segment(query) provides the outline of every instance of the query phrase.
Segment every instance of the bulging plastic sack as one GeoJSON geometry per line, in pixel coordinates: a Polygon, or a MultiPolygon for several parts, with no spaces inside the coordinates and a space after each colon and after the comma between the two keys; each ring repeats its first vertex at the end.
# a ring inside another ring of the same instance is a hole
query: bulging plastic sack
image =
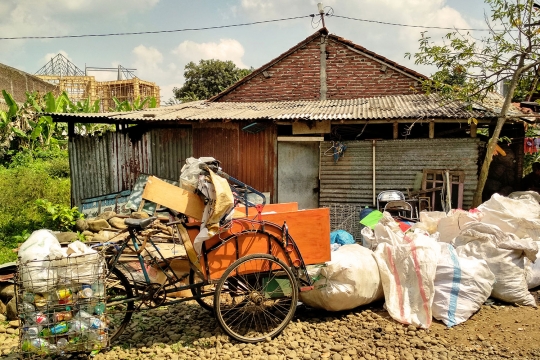
{"type": "Polygon", "coordinates": [[[484,260],[471,257],[459,257],[451,244],[439,243],[441,250],[437,267],[434,284],[435,288],[435,292],[432,305],[433,317],[444,322],[449,328],[465,321],[473,315],[489,297],[492,291],[495,280],[495,276],[490,270],[488,264],[484,260]]]}
{"type": "Polygon", "coordinates": [[[437,232],[437,227],[440,219],[444,218],[447,216],[445,212],[437,211],[421,211],[419,218],[419,222],[413,226],[414,229],[418,228],[428,232],[429,234],[433,234],[437,232]]]}
{"type": "Polygon", "coordinates": [[[534,195],[526,196],[522,194],[515,199],[495,194],[487,201],[480,205],[478,208],[483,214],[482,223],[495,225],[504,232],[512,233],[516,235],[520,238],[530,238],[536,241],[540,240],[540,205],[534,195]]]}
{"type": "MultiPolygon", "coordinates": [[[[400,237],[391,235],[390,241],[380,243],[375,252],[375,258],[378,264],[385,297],[385,306],[392,318],[404,324],[411,324],[417,327],[429,328],[432,322],[432,304],[434,293],[434,282],[439,252],[439,247],[436,241],[428,236],[417,232],[400,237]]],[[[390,230],[387,234],[393,234],[390,230]]]]}
{"type": "Polygon", "coordinates": [[[472,257],[485,260],[496,279],[491,295],[493,297],[507,302],[536,307],[535,298],[529,293],[525,273],[525,257],[534,262],[539,249],[537,243],[529,238],[521,239],[511,233],[506,233],[494,225],[473,222],[466,225],[460,234],[454,239],[453,244],[456,249],[456,253],[461,257],[472,257]]]}
{"type": "MultiPolygon", "coordinates": [[[[537,260],[533,262],[526,257],[524,258],[525,266],[525,275],[527,283],[528,289],[531,289],[540,286],[540,259],[537,258],[537,260]]],[[[540,242],[536,242],[539,246],[540,242]]]]}
{"type": "Polygon", "coordinates": [[[92,283],[97,280],[104,270],[103,258],[95,251],[80,241],[76,241],[69,244],[67,251],[66,267],[65,272],[59,275],[59,282],[62,282],[64,278],[67,281],[72,281],[74,280],[81,284],[88,283],[92,283]]]}
{"type": "Polygon", "coordinates": [[[331,261],[322,267],[317,267],[310,270],[310,276],[315,276],[314,289],[300,294],[301,301],[312,307],[324,309],[328,311],[339,311],[351,309],[382,299],[383,295],[377,264],[373,256],[373,252],[357,244],[343,245],[331,254],[331,261]]]}
{"type": "Polygon", "coordinates": [[[439,241],[447,243],[451,243],[454,238],[458,235],[467,223],[478,221],[478,215],[462,210],[457,210],[453,210],[446,215],[448,216],[440,218],[437,225],[437,230],[439,233],[439,241]]]}
{"type": "Polygon", "coordinates": [[[197,189],[199,178],[200,172],[201,174],[200,164],[205,163],[211,163],[217,161],[212,157],[202,157],[198,159],[193,157],[191,157],[186,159],[186,164],[182,167],[181,171],[180,180],[180,186],[185,190],[193,192],[197,189]]]}
{"type": "Polygon", "coordinates": [[[20,274],[23,286],[26,290],[38,293],[42,293],[47,292],[55,287],[58,281],[58,267],[64,264],[66,254],[55,236],[49,230],[42,229],[33,232],[29,238],[21,245],[18,254],[22,265],[20,274]]]}

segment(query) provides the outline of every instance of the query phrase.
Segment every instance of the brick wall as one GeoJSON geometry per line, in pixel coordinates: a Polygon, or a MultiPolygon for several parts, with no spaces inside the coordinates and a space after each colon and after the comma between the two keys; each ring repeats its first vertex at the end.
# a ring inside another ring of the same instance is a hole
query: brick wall
{"type": "Polygon", "coordinates": [[[39,91],[42,95],[49,91],[57,91],[57,87],[29,74],[7,66],[0,64],[0,91],[5,90],[11,94],[16,102],[24,102],[26,99],[26,91],[32,92],[35,91],[39,91]]]}
{"type": "MultiPolygon", "coordinates": [[[[221,97],[217,101],[262,101],[307,100],[320,100],[320,37],[315,39],[266,70],[268,77],[260,74],[221,97]]],[[[345,45],[328,38],[327,49],[327,99],[346,99],[389,95],[408,94],[412,93],[411,87],[415,86],[415,80],[387,66],[386,71],[381,71],[382,63],[349,49],[345,45]]]]}
{"type": "Polygon", "coordinates": [[[327,99],[345,99],[391,95],[413,94],[412,87],[419,86],[414,79],[387,66],[383,71],[381,62],[372,59],[356,52],[335,41],[329,40],[327,46],[327,99]]]}
{"type": "Polygon", "coordinates": [[[318,38],[296,51],[286,58],[272,66],[267,71],[270,77],[266,78],[263,74],[259,74],[244,84],[235,89],[218,100],[219,101],[259,101],[308,100],[318,100],[320,95],[320,51],[318,38]]]}

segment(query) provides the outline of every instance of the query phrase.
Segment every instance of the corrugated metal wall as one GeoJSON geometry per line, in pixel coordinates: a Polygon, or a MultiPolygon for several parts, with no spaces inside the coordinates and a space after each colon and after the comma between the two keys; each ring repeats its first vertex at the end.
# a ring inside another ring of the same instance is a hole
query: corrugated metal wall
{"type": "Polygon", "coordinates": [[[110,132],[100,136],[75,136],[70,140],[69,147],[72,189],[72,204],[79,206],[82,199],[109,194],[131,189],[139,174],[144,173],[152,174],[167,179],[178,180],[181,168],[186,158],[192,155],[192,137],[190,128],[172,128],[162,129],[158,128],[145,131],[134,127],[124,131],[110,132]]]}
{"type": "MultiPolygon", "coordinates": [[[[464,199],[463,203],[465,208],[471,206],[473,194],[477,184],[478,158],[480,140],[471,138],[460,139],[421,139],[376,141],[376,193],[392,189],[404,191],[408,188],[412,189],[416,174],[426,169],[438,169],[461,170],[465,171],[464,199]]],[[[326,157],[324,152],[332,146],[331,142],[322,142],[321,147],[321,183],[320,206],[326,206],[337,203],[366,205],[371,207],[373,198],[372,173],[372,141],[359,141],[357,142],[346,142],[347,147],[344,156],[335,164],[330,150],[326,157]]]]}
{"type": "Polygon", "coordinates": [[[193,157],[211,156],[221,161],[223,171],[243,182],[262,192],[270,192],[274,202],[275,194],[274,188],[277,157],[276,148],[276,126],[272,124],[262,131],[256,134],[250,134],[240,129],[248,123],[230,122],[226,123],[206,123],[193,125],[193,157]]]}

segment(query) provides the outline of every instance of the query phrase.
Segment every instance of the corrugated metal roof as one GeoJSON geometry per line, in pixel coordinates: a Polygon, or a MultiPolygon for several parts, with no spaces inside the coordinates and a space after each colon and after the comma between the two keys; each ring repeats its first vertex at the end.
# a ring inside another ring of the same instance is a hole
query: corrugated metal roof
{"type": "MultiPolygon", "coordinates": [[[[428,95],[420,94],[341,100],[307,101],[306,100],[270,102],[217,102],[199,101],[147,110],[121,113],[117,112],[96,114],[52,114],[56,121],[65,121],[67,117],[74,118],[97,119],[112,123],[129,121],[148,122],[185,120],[189,121],[210,120],[290,120],[294,119],[311,120],[343,120],[408,119],[448,119],[491,118],[496,117],[503,100],[501,96],[493,93],[482,106],[474,106],[472,110],[467,110],[465,104],[455,101],[448,101],[435,94],[428,95]]],[[[516,116],[525,115],[513,107],[509,113],[516,116]]]]}

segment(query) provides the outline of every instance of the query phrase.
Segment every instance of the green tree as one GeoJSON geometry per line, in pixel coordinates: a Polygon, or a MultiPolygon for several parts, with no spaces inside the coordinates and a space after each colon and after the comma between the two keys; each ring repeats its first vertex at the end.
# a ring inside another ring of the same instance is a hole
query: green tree
{"type": "Polygon", "coordinates": [[[186,102],[207,99],[219,93],[239,80],[252,72],[252,69],[240,69],[231,61],[224,61],[213,59],[208,60],[200,60],[198,64],[190,62],[186,65],[184,74],[185,82],[183,86],[179,88],[174,87],[173,91],[175,98],[182,102],[186,102]]]}
{"type": "Polygon", "coordinates": [[[489,141],[486,153],[479,176],[477,187],[473,200],[473,206],[478,206],[482,201],[482,194],[495,148],[504,124],[509,117],[509,109],[517,87],[521,80],[540,64],[540,12],[533,0],[484,0],[490,7],[491,15],[485,19],[489,29],[488,35],[477,40],[471,34],[455,31],[447,34],[442,44],[435,43],[423,32],[419,42],[419,52],[414,55],[416,64],[436,65],[442,74],[453,74],[456,68],[463,72],[464,79],[457,84],[444,80],[444,76],[435,76],[424,82],[424,89],[428,92],[436,91],[448,99],[469,103],[480,102],[502,82],[508,84],[508,91],[498,115],[497,122],[492,136],[489,141]]]}

